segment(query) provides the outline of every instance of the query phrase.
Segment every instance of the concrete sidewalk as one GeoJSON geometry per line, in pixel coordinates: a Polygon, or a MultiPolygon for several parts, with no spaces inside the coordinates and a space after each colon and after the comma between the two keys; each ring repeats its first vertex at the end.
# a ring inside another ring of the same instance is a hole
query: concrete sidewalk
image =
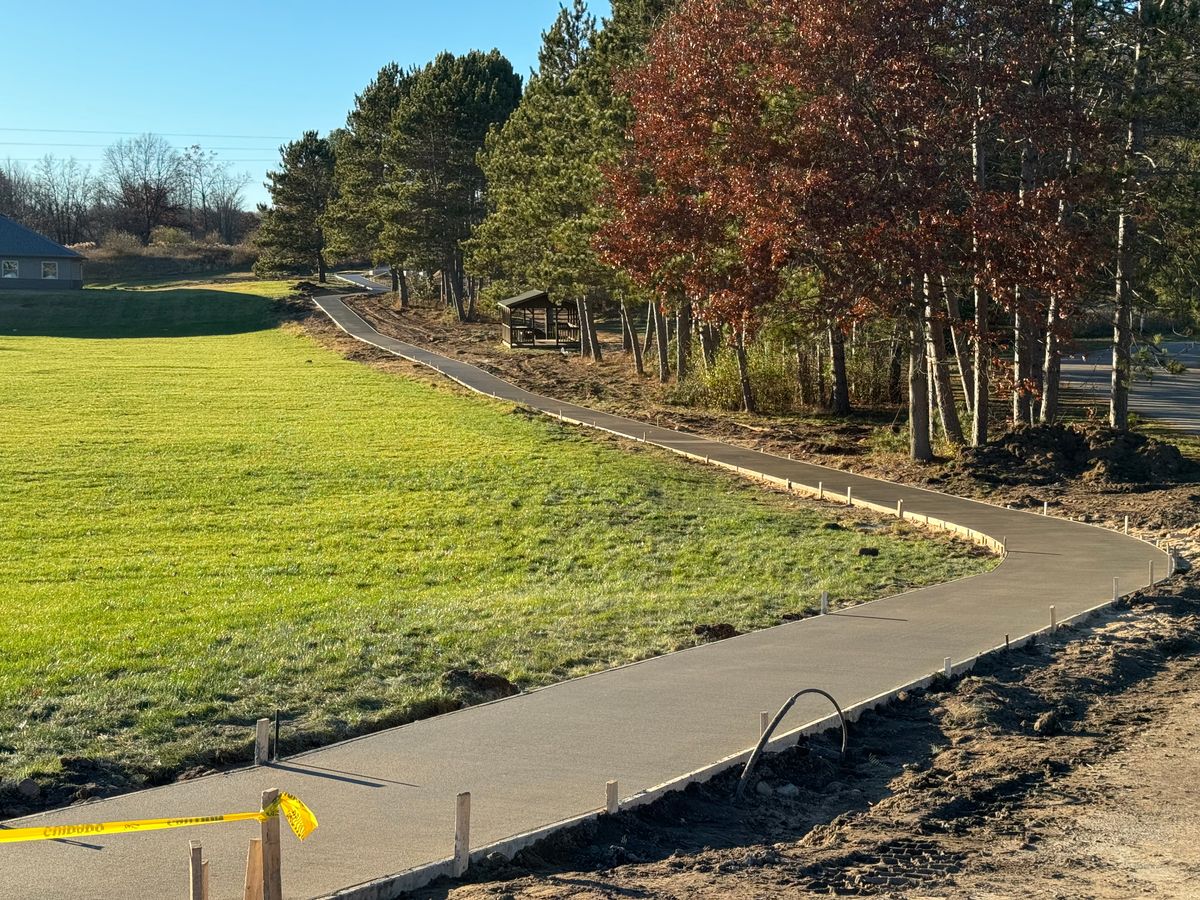
{"type": "MultiPolygon", "coordinates": [[[[829,690],[845,707],[866,702],[941,669],[946,656],[958,662],[1047,626],[1052,603],[1061,621],[1111,600],[1114,576],[1126,592],[1146,585],[1151,562],[1160,577],[1167,573],[1167,556],[1144,543],[1100,528],[1011,510],[806,464],[628,420],[531,394],[464,363],[380,335],[334,296],[316,302],[351,336],[434,368],[475,390],[720,464],[825,489],[830,495],[860,499],[954,522],[1008,542],[1007,558],[993,573],[910,593],[681,652],[303,754],[273,766],[208,777],[6,823],[21,826],[165,816],[193,816],[254,809],[261,790],[274,786],[303,798],[320,818],[320,828],[303,846],[284,834],[285,896],[312,897],[379,880],[347,896],[386,897],[403,882],[388,877],[450,856],[456,793],[473,792],[473,845],[478,847],[594,811],[603,805],[605,782],[618,779],[623,798],[652,796],[655,788],[745,751],[758,737],[758,711],[776,709],[792,692],[809,685],[829,690]]],[[[0,847],[0,894],[6,897],[57,898],[186,896],[187,839],[201,840],[212,867],[213,898],[240,898],[246,842],[255,827],[220,826],[95,840],[0,847]]],[[[795,726],[825,718],[830,710],[818,699],[798,704],[790,720],[795,726]]]]}

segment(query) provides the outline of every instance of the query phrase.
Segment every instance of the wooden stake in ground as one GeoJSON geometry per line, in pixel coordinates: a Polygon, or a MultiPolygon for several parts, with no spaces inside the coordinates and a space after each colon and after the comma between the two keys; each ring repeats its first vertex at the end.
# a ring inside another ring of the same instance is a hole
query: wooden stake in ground
{"type": "Polygon", "coordinates": [[[465,874],[469,866],[470,848],[470,819],[471,797],[469,791],[457,795],[454,852],[452,871],[452,876],[458,878],[465,874]]]}
{"type": "MultiPolygon", "coordinates": [[[[262,892],[261,896],[262,900],[283,900],[281,877],[280,817],[276,813],[261,823],[262,892]]],[[[276,788],[262,792],[261,798],[262,810],[268,810],[279,799],[279,792],[276,788]]]]}
{"type": "Polygon", "coordinates": [[[243,900],[263,900],[263,868],[262,843],[260,838],[251,838],[249,844],[246,866],[243,900]]]}
{"type": "Polygon", "coordinates": [[[196,841],[189,841],[190,856],[189,867],[190,890],[189,894],[190,900],[208,900],[208,894],[206,890],[206,868],[202,856],[202,845],[196,841]]]}

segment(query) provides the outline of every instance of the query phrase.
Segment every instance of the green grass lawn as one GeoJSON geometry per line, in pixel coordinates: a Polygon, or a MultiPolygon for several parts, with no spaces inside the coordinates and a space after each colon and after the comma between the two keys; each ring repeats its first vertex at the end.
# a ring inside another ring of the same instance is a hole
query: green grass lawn
{"type": "Polygon", "coordinates": [[[291,748],[400,722],[454,703],[440,682],[447,669],[472,668],[501,673],[526,689],[670,650],[692,641],[694,623],[729,622],[742,629],[766,626],[809,606],[821,590],[856,601],[981,570],[991,563],[946,540],[822,528],[835,515],[643,449],[633,452],[515,413],[510,407],[378,372],[324,350],[271,301],[288,293],[288,284],[256,282],[163,290],[92,290],[66,295],[0,295],[0,776],[71,779],[76,769],[108,766],[107,782],[126,786],[167,777],[187,765],[248,758],[252,721],[280,707],[291,748]],[[854,555],[864,543],[880,548],[877,559],[854,555]]]}

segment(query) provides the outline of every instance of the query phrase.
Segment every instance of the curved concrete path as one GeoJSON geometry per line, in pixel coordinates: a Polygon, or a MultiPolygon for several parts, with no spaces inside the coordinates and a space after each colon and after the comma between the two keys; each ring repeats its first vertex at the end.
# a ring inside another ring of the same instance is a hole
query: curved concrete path
{"type": "MultiPolygon", "coordinates": [[[[907,514],[934,516],[1009,542],[1007,558],[987,575],[913,592],[658,658],[299,755],[276,765],[203,778],[11,822],[14,827],[162,816],[198,816],[255,808],[261,790],[274,786],[299,795],[317,812],[321,826],[303,846],[284,833],[285,895],[294,898],[330,895],[385,898],[443,872],[452,848],[455,795],[472,791],[473,847],[505,842],[510,849],[539,828],[593,814],[604,802],[606,781],[617,780],[624,800],[638,803],[741,757],[758,737],[758,711],[774,709],[800,687],[818,686],[860,711],[898,688],[927,679],[950,656],[960,670],[982,652],[1047,627],[1051,604],[1062,622],[1111,600],[1115,575],[1126,591],[1145,586],[1151,562],[1164,575],[1168,557],[1143,542],[1091,526],[1020,512],[815,466],[644,424],[531,394],[477,368],[380,335],[334,296],[316,300],[337,324],[359,340],[435,368],[477,391],[730,467],[846,495],[892,510],[901,499],[907,514]]],[[[219,826],[72,842],[0,845],[0,894],[6,897],[69,898],[185,897],[188,838],[200,840],[211,863],[214,900],[239,897],[246,842],[255,827],[219,826]]],[[[798,704],[790,720],[797,727],[827,719],[829,710],[816,701],[798,704]]]]}

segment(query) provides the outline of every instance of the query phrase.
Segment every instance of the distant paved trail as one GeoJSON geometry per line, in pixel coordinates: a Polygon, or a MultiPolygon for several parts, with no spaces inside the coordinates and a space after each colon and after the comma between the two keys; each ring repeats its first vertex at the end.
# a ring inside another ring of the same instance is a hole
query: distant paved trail
{"type": "MultiPolygon", "coordinates": [[[[759,710],[775,710],[792,692],[811,685],[828,690],[847,707],[868,702],[941,669],[946,656],[959,662],[1047,626],[1051,604],[1062,621],[1111,600],[1114,575],[1126,592],[1146,585],[1150,563],[1165,574],[1168,557],[1145,543],[1100,528],[998,507],[790,460],[534,395],[470,365],[381,335],[333,295],[315,301],[340,327],[359,340],[436,369],[474,390],[719,464],[815,487],[820,481],[834,497],[847,494],[893,510],[901,499],[907,512],[944,519],[1009,542],[1007,558],[990,574],[912,592],[669,655],[298,755],[272,766],[207,777],[9,823],[15,825],[55,824],[159,816],[198,816],[253,808],[262,789],[276,787],[299,795],[318,813],[321,828],[302,846],[284,834],[285,894],[294,898],[319,896],[377,880],[342,897],[383,898],[404,882],[393,875],[445,859],[451,853],[455,794],[473,793],[473,846],[479,847],[591,812],[603,805],[605,781],[618,780],[622,798],[648,798],[655,788],[743,752],[757,739],[759,710]]],[[[185,897],[187,840],[199,839],[212,862],[213,898],[239,898],[247,838],[255,828],[217,827],[71,842],[0,846],[0,896],[32,899],[185,897]]],[[[798,704],[790,720],[796,727],[828,717],[822,701],[798,704]]]]}
{"type": "MultiPolygon", "coordinates": [[[[1137,377],[1131,389],[1131,408],[1140,415],[1191,434],[1200,434],[1200,343],[1180,341],[1167,343],[1163,345],[1173,358],[1187,367],[1187,371],[1179,375],[1171,375],[1159,369],[1154,370],[1153,378],[1137,377]]],[[[1086,355],[1063,360],[1063,387],[1076,387],[1099,396],[1103,395],[1106,404],[1111,376],[1111,351],[1097,351],[1086,355]]]]}

